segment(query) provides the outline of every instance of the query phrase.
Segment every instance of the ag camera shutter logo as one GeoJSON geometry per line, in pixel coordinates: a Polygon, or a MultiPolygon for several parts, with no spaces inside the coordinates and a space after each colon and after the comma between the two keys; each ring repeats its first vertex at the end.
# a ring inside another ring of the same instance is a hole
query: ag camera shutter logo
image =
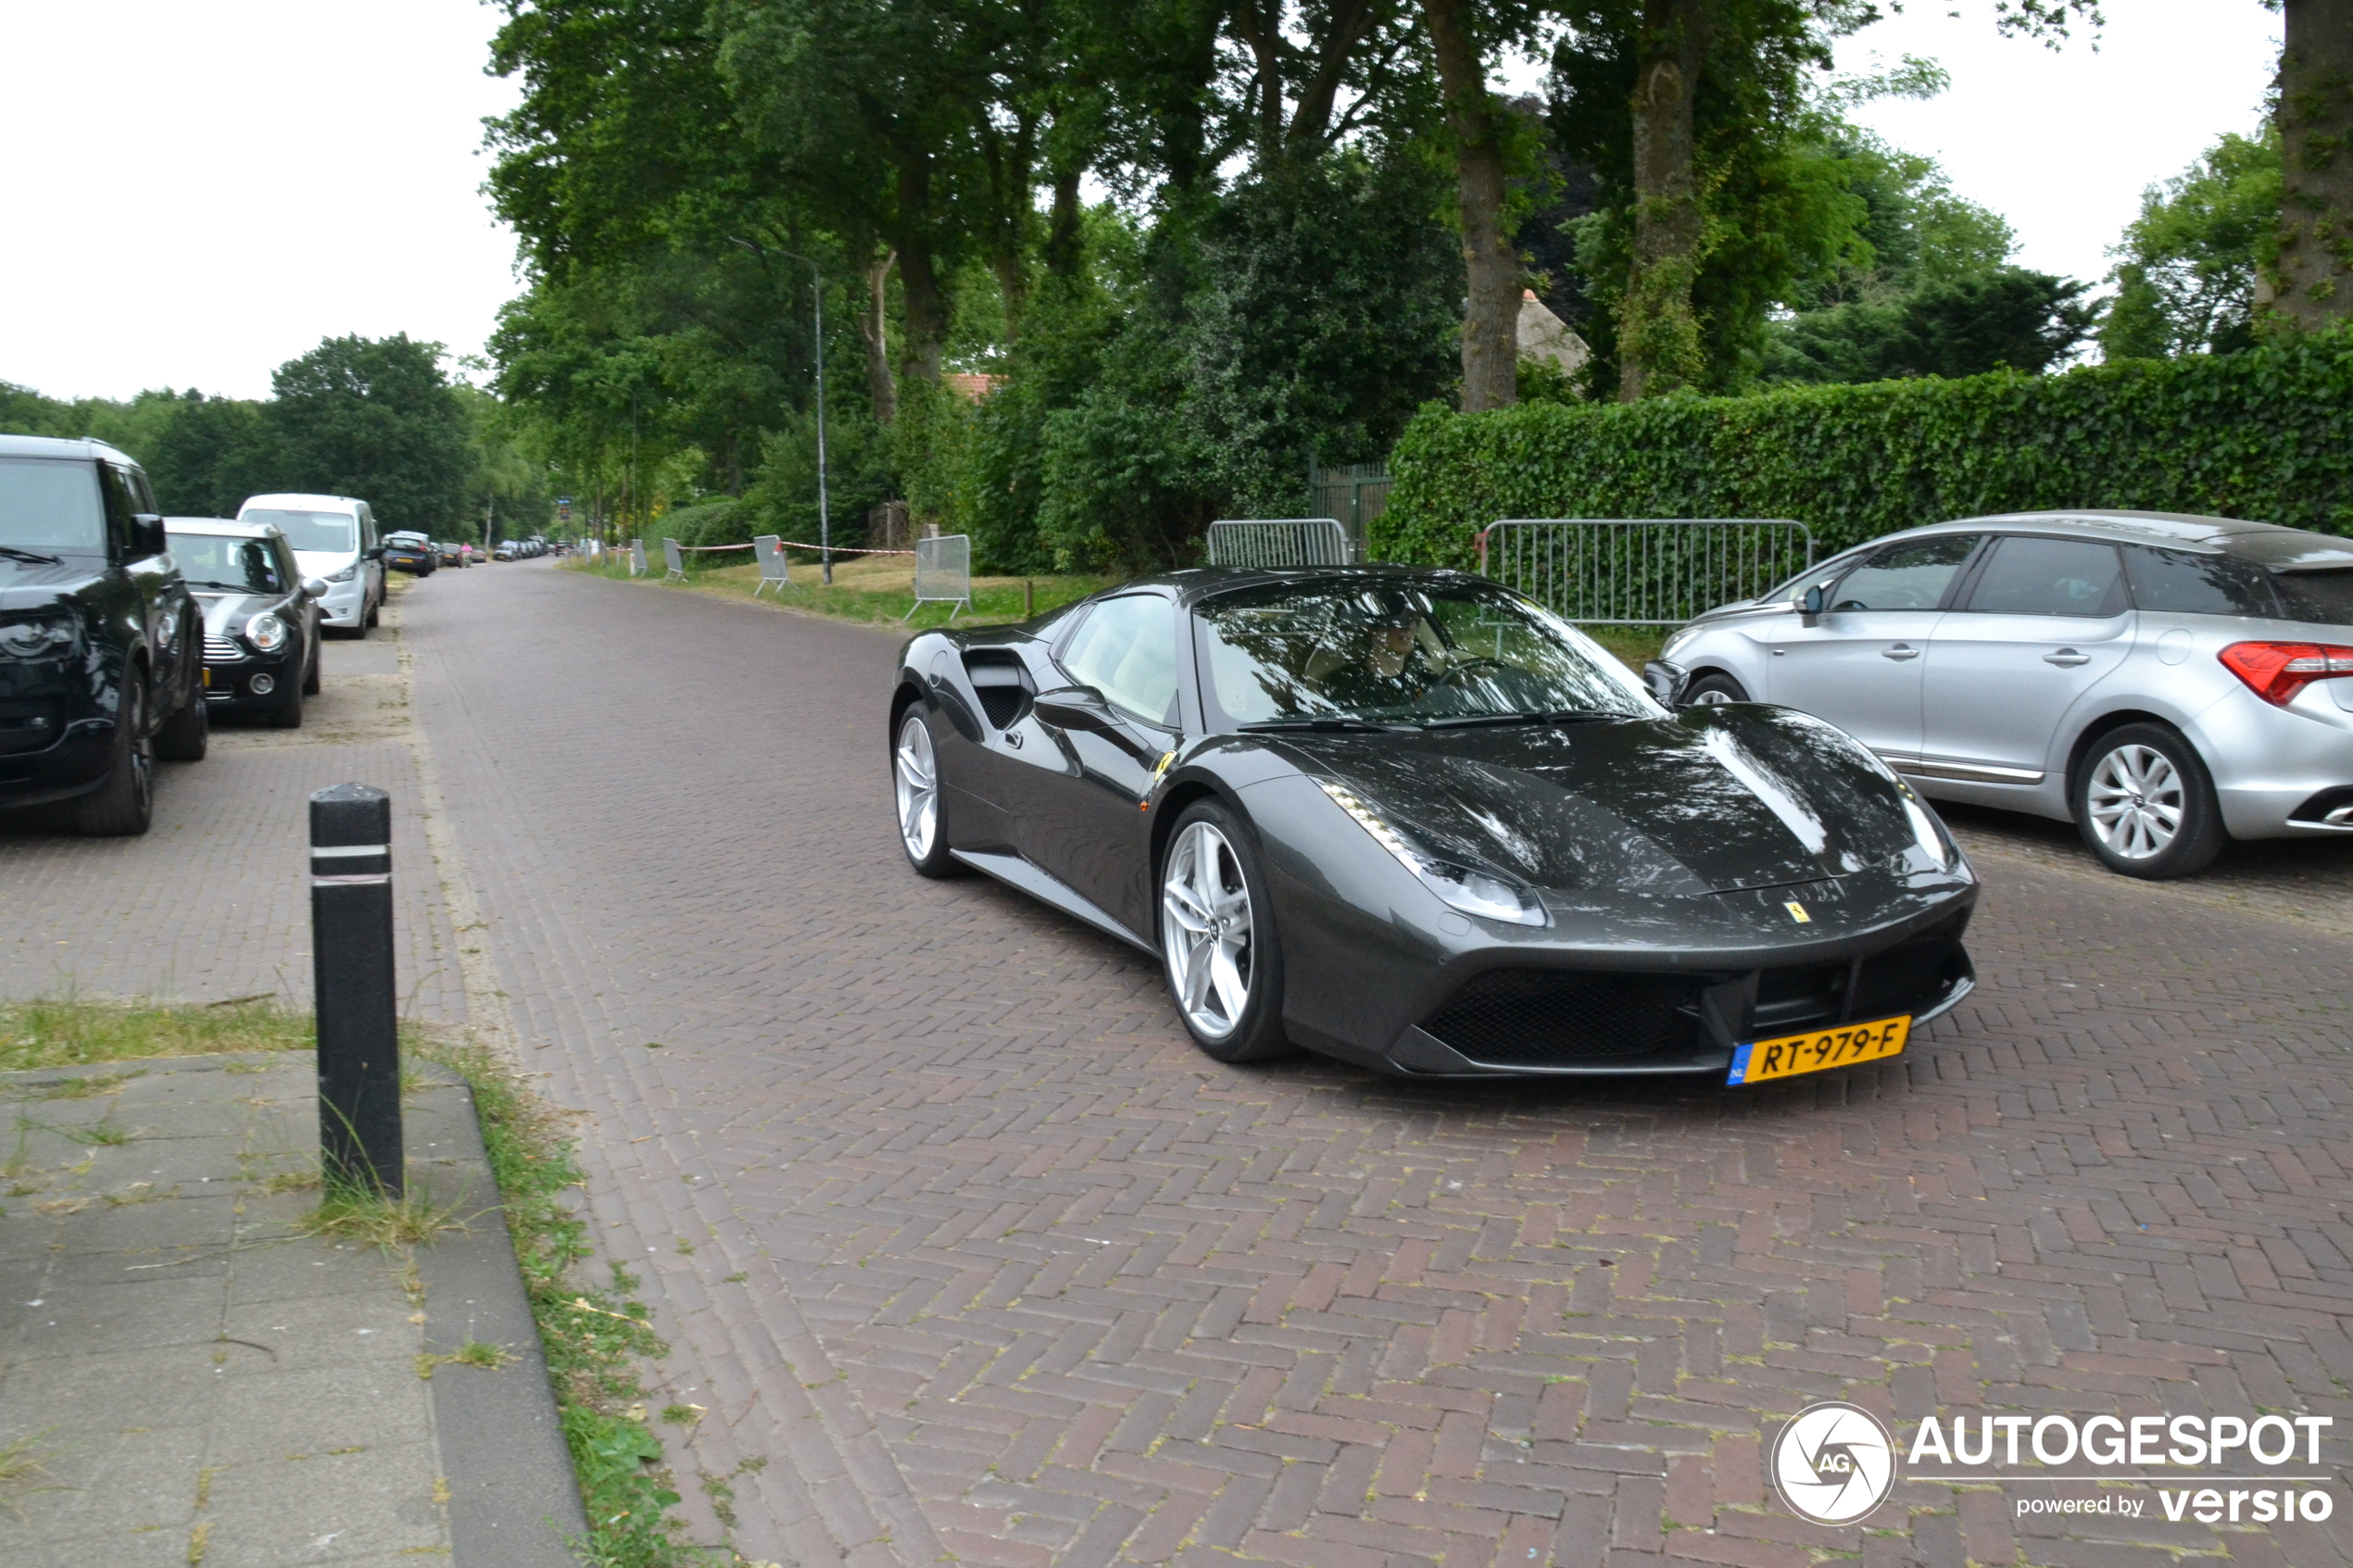
{"type": "Polygon", "coordinates": [[[1772,1447],[1769,1469],[1777,1493],[1790,1511],[1813,1523],[1829,1525],[1854,1524],[1869,1515],[1887,1499],[1895,1481],[1895,1446],[1886,1427],[1869,1411],[1847,1402],[1825,1401],[1804,1408],[1782,1427],[1772,1447]]]}

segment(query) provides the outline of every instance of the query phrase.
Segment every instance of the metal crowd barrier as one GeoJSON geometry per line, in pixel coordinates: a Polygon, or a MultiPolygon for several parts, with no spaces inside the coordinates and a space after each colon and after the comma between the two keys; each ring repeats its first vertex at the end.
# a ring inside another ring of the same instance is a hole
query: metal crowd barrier
{"type": "Polygon", "coordinates": [[[639,539],[633,539],[630,543],[630,574],[634,577],[645,574],[648,569],[643,541],[639,539]]]}
{"type": "Polygon", "coordinates": [[[1532,597],[1573,622],[1622,625],[1679,625],[1718,605],[1755,596],[1814,564],[1814,539],[1807,525],[1790,520],[1729,519],[1499,520],[1478,535],[1481,572],[1532,597]]]}
{"type": "Polygon", "coordinates": [[[754,553],[761,578],[755,585],[753,596],[758,597],[762,589],[774,586],[781,596],[781,588],[790,583],[788,562],[780,537],[775,535],[754,536],[754,553]]]}
{"type": "Polygon", "coordinates": [[[1272,520],[1221,520],[1211,523],[1208,533],[1207,565],[1269,569],[1348,565],[1353,559],[1348,536],[1340,521],[1330,518],[1272,520]]]}
{"type": "Polygon", "coordinates": [[[665,583],[674,578],[681,582],[686,581],[680,544],[673,538],[666,538],[662,541],[666,565],[665,583]]]}
{"type": "Polygon", "coordinates": [[[958,606],[948,618],[951,622],[962,609],[971,608],[970,536],[959,534],[920,539],[914,543],[914,603],[901,622],[911,619],[915,610],[927,602],[948,602],[958,606]]]}

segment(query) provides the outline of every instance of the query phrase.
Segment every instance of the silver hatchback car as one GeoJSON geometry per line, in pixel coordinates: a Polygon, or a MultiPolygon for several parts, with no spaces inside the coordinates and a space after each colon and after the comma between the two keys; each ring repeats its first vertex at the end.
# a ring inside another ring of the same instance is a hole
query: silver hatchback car
{"type": "Polygon", "coordinates": [[[1650,673],[1654,690],[1688,703],[1762,701],[1805,710],[1848,730],[1925,795],[2070,820],[2110,869],[2139,877],[2182,876],[2207,866],[2228,838],[2353,834],[2353,540],[2222,518],[2138,512],[2070,511],[1978,517],[1887,535],[1829,559],[1763,596],[1713,609],[1673,633],[1650,673]]]}

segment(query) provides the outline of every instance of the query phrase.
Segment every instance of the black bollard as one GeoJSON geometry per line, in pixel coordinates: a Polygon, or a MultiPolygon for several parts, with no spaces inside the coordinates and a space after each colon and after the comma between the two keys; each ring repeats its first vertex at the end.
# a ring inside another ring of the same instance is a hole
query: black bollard
{"type": "Polygon", "coordinates": [[[314,961],[322,1173],[330,1187],[366,1188],[397,1200],[404,1188],[392,897],[389,854],[389,796],[368,785],[348,784],[316,792],[310,798],[314,961]]]}

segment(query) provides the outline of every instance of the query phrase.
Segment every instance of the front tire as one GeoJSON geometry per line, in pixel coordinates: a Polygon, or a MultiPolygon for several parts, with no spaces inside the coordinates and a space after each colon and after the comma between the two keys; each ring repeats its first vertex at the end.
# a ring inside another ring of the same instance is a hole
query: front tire
{"type": "Polygon", "coordinates": [[[304,684],[297,681],[289,684],[280,703],[270,714],[270,722],[272,727],[283,729],[296,729],[302,726],[304,720],[304,684]]]}
{"type": "Polygon", "coordinates": [[[951,876],[958,868],[948,848],[941,818],[937,759],[928,728],[918,707],[911,706],[903,714],[897,732],[892,753],[894,793],[901,847],[914,872],[928,878],[951,876]]]}
{"type": "Polygon", "coordinates": [[[1684,694],[1684,706],[1716,706],[1752,701],[1751,697],[1740,682],[1730,675],[1717,671],[1709,671],[1693,680],[1684,694]]]}
{"type": "Polygon", "coordinates": [[[1171,833],[1161,871],[1160,942],[1164,972],[1180,1019],[1197,1045],[1214,1059],[1228,1063],[1262,1062],[1293,1051],[1281,1023],[1282,964],[1272,904],[1250,834],[1232,812],[1214,801],[1202,801],[1186,809],[1171,833]]]}
{"type": "Polygon", "coordinates": [[[2209,866],[2228,840],[2208,771],[2194,747],[2178,732],[2158,723],[2125,724],[2099,738],[2086,755],[2075,779],[2070,802],[2082,841],[2111,871],[2152,881],[2191,875],[2209,866]]]}
{"type": "Polygon", "coordinates": [[[144,673],[134,668],[125,673],[118,709],[115,756],[100,786],[76,801],[76,827],[81,834],[90,836],[127,836],[144,834],[152,824],[153,744],[145,730],[147,705],[146,684],[144,673]]]}
{"type": "Polygon", "coordinates": [[[299,686],[304,695],[316,695],[321,691],[321,653],[317,639],[313,636],[306,651],[307,659],[306,672],[299,686]]]}

